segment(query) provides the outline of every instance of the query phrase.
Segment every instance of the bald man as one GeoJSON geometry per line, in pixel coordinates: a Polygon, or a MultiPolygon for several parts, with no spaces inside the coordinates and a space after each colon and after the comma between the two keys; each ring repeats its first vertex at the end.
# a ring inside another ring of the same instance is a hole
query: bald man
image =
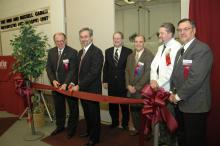
{"type": "MultiPolygon", "coordinates": [[[[59,90],[66,90],[68,86],[71,82],[76,84],[77,80],[77,51],[74,49],[66,45],[66,35],[63,33],[59,32],[54,34],[53,38],[56,46],[55,47],[50,49],[48,53],[48,57],[46,69],[48,77],[51,83],[55,88],[59,88],[59,90]]],[[[74,136],[76,129],[78,121],[79,114],[78,105],[78,100],[79,99],[67,96],[54,91],[52,93],[54,102],[56,118],[56,129],[50,134],[52,135],[56,135],[61,132],[64,131],[65,127],[66,111],[65,102],[67,101],[69,108],[69,117],[67,127],[67,138],[69,139],[74,136]]]]}

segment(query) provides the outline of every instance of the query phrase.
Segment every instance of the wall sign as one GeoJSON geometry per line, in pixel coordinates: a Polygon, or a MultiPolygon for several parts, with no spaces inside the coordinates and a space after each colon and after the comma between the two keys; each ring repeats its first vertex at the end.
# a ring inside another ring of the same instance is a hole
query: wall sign
{"type": "Polygon", "coordinates": [[[49,7],[44,8],[39,9],[29,12],[27,12],[22,14],[9,17],[5,18],[0,20],[0,29],[1,31],[5,31],[12,30],[17,28],[22,24],[26,22],[28,22],[34,25],[38,25],[45,24],[50,22],[50,16],[49,7]]]}

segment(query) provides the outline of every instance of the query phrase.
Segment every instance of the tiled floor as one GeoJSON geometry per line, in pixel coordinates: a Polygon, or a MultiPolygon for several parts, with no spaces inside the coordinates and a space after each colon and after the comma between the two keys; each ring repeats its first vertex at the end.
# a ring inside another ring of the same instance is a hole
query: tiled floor
{"type": "MultiPolygon", "coordinates": [[[[17,121],[0,137],[0,146],[51,146],[39,140],[31,141],[25,141],[24,139],[25,137],[30,135],[31,134],[31,130],[29,124],[28,126],[27,119],[25,118],[22,119],[17,121]]],[[[48,120],[45,125],[41,128],[36,129],[36,131],[39,131],[43,133],[45,138],[47,136],[48,136],[54,128],[55,127],[54,123],[49,122],[49,120],[48,120]]],[[[0,111],[0,117],[8,117],[15,116],[15,115],[7,113],[7,112],[0,111]]]]}

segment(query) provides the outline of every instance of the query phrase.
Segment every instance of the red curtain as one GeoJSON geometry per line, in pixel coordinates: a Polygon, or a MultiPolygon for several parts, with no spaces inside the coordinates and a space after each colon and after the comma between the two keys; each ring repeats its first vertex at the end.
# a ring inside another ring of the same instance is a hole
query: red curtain
{"type": "Polygon", "coordinates": [[[189,14],[189,18],[195,20],[197,27],[197,38],[205,42],[209,45],[212,50],[214,57],[214,61],[212,71],[211,81],[212,93],[212,106],[210,114],[209,112],[207,131],[207,146],[215,146],[220,145],[219,135],[220,129],[220,68],[217,63],[220,63],[220,50],[220,26],[219,28],[220,22],[220,0],[190,0],[189,14]]]}

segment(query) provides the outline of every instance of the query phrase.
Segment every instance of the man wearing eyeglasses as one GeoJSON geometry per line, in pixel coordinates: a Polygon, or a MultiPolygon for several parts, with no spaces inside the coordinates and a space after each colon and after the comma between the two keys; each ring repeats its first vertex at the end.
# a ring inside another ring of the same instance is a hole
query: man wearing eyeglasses
{"type": "Polygon", "coordinates": [[[183,19],[178,22],[178,29],[179,37],[183,44],[183,49],[180,49],[177,53],[174,66],[173,72],[171,76],[171,89],[173,93],[169,98],[172,103],[177,104],[176,112],[176,116],[178,123],[179,127],[177,133],[178,142],[178,146],[205,146],[206,123],[207,115],[208,111],[210,110],[211,102],[210,77],[211,69],[213,60],[213,56],[211,51],[208,45],[202,42],[195,38],[196,28],[194,21],[187,19],[183,19]]]}
{"type": "MultiPolygon", "coordinates": [[[[48,55],[48,57],[46,69],[48,77],[51,83],[55,88],[59,88],[59,90],[66,90],[69,83],[72,82],[76,83],[77,81],[77,51],[67,45],[66,44],[66,36],[63,32],[59,32],[54,34],[53,38],[54,38],[55,47],[49,50],[48,55]]],[[[56,119],[56,129],[50,134],[52,135],[56,135],[61,132],[64,131],[65,127],[66,111],[66,101],[67,101],[69,108],[69,117],[67,127],[67,138],[69,139],[74,136],[78,122],[79,113],[78,106],[78,100],[77,98],[69,97],[60,93],[53,91],[52,93],[54,102],[56,119]]]]}

